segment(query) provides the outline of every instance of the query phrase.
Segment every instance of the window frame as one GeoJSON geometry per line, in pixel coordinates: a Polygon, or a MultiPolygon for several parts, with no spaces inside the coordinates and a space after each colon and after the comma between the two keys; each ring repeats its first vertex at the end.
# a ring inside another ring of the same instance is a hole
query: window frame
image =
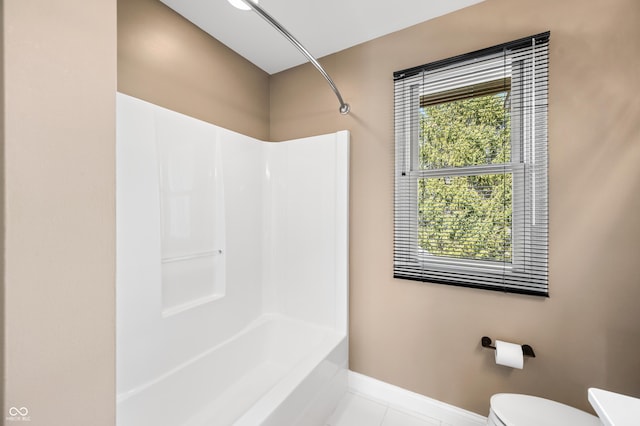
{"type": "MultiPolygon", "coordinates": [[[[411,90],[412,99],[408,102],[412,106],[406,113],[412,116],[417,115],[410,118],[411,125],[409,138],[404,138],[396,145],[399,151],[409,151],[408,164],[404,166],[407,171],[398,178],[409,180],[411,202],[407,203],[412,211],[404,213],[409,216],[412,229],[411,233],[415,240],[412,244],[412,257],[424,265],[435,265],[439,267],[462,268],[468,268],[479,270],[514,269],[523,269],[517,262],[510,262],[466,259],[428,254],[418,243],[419,226],[418,209],[418,180],[423,179],[446,177],[478,176],[489,174],[502,174],[511,173],[513,181],[512,194],[517,184],[516,180],[524,178],[522,172],[524,167],[523,163],[510,162],[478,165],[425,169],[420,168],[419,164],[420,158],[420,111],[423,96],[443,92],[419,92],[411,90]]],[[[512,228],[519,227],[513,217],[524,217],[521,211],[522,205],[512,201],[512,228]]],[[[512,136],[510,140],[512,157],[514,151],[519,154],[521,141],[515,142],[512,136]]],[[[517,258],[514,254],[516,243],[512,233],[512,259],[517,258]]],[[[473,87],[464,84],[455,88],[473,87]]],[[[464,96],[469,99],[475,96],[464,96]]],[[[512,107],[509,114],[513,114],[512,107]]],[[[509,92],[511,87],[509,83],[509,92]]]]}
{"type": "MultiPolygon", "coordinates": [[[[494,66],[490,55],[505,63],[501,80],[509,79],[510,99],[519,98],[523,103],[532,102],[532,107],[516,107],[510,102],[510,132],[511,161],[503,163],[427,169],[420,169],[420,111],[422,97],[454,91],[497,80],[489,71],[486,78],[477,78],[472,86],[465,82],[446,84],[446,90],[421,90],[426,71],[414,72],[415,69],[405,70],[414,74],[408,77],[402,76],[404,87],[402,100],[395,99],[396,141],[396,179],[394,195],[395,207],[394,217],[396,234],[409,234],[409,250],[405,249],[401,255],[394,253],[394,278],[409,278],[396,273],[396,265],[404,265],[417,269],[426,269],[443,272],[443,276],[448,276],[447,271],[454,271],[462,276],[466,273],[512,276],[527,270],[529,264],[539,261],[526,255],[528,248],[524,238],[517,238],[525,228],[538,232],[535,223],[529,223],[536,210],[535,203],[536,196],[535,191],[525,191],[529,156],[535,161],[539,141],[526,128],[532,122],[531,128],[535,130],[536,116],[535,98],[531,101],[524,95],[527,90],[523,85],[517,85],[521,92],[514,95],[513,79],[527,66],[535,66],[535,55],[528,65],[527,58],[513,58],[503,49],[476,56],[486,62],[471,60],[465,63],[454,57],[441,70],[454,69],[454,77],[456,72],[466,73],[470,71],[481,74],[494,66]],[[511,261],[500,261],[465,259],[428,254],[419,245],[419,203],[418,188],[420,179],[509,173],[512,177],[511,261]],[[399,119],[410,125],[398,125],[399,119]],[[405,227],[398,232],[399,223],[405,227]],[[410,190],[399,191],[399,186],[410,190]]],[[[513,292],[548,296],[548,287],[543,291],[534,291],[506,289],[496,285],[479,286],[443,279],[441,283],[513,292]]],[[[543,232],[548,233],[548,220],[546,223],[543,232]]],[[[545,109],[544,125],[548,124],[545,109]]],[[[529,171],[536,180],[535,171],[529,171]]],[[[547,186],[546,174],[543,182],[547,186]]],[[[544,200],[548,204],[548,194],[544,200]]],[[[535,94],[535,87],[530,91],[535,94]]]]}

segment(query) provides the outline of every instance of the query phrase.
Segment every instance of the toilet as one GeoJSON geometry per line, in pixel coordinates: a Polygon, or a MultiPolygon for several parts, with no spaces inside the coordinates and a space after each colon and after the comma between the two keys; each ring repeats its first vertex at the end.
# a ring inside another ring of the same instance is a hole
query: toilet
{"type": "Polygon", "coordinates": [[[517,394],[508,394],[504,393],[491,396],[491,405],[487,423],[488,426],[602,426],[598,418],[583,411],[557,402],[533,396],[517,394]]]}

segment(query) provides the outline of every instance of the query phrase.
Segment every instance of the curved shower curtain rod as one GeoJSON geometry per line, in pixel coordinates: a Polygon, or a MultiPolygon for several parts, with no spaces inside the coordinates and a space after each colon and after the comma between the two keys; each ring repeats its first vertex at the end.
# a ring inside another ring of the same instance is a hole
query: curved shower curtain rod
{"type": "Polygon", "coordinates": [[[329,75],[319,63],[304,47],[296,38],[283,27],[280,23],[257,4],[250,0],[240,0],[248,7],[249,7],[275,28],[297,48],[301,53],[305,55],[308,59],[323,76],[326,80],[335,94],[340,104],[339,112],[344,115],[348,114],[350,112],[350,108],[349,104],[345,103],[337,87],[329,75]]]}

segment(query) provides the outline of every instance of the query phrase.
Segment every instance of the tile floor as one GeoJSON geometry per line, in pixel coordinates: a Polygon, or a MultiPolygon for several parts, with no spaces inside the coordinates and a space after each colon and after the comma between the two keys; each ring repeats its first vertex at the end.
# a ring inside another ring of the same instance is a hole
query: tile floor
{"type": "Polygon", "coordinates": [[[437,419],[426,417],[416,413],[412,413],[390,405],[382,401],[373,400],[358,394],[348,391],[339,403],[336,409],[327,421],[327,426],[450,426],[437,419]]]}

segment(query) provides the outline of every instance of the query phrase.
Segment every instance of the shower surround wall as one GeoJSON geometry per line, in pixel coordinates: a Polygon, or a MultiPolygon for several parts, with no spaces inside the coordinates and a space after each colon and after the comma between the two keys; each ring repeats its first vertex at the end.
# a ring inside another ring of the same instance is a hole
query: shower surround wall
{"type": "Polygon", "coordinates": [[[117,178],[117,425],[198,425],[216,419],[214,424],[292,424],[304,417],[304,425],[321,424],[346,388],[347,348],[347,284],[348,132],[343,132],[275,144],[266,143],[118,93],[117,178]],[[189,205],[199,200],[199,209],[190,212],[189,205]]]}

